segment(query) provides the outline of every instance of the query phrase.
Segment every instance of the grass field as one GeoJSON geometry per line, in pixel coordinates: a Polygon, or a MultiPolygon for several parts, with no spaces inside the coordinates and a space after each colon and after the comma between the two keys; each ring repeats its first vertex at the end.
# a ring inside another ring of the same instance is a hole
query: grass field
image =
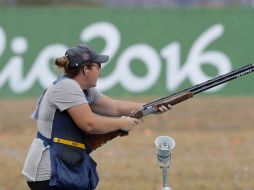
{"type": "MultiPolygon", "coordinates": [[[[197,190],[213,190],[217,189],[236,190],[254,190],[254,152],[253,150],[254,140],[253,136],[254,132],[254,97],[243,98],[239,97],[196,97],[173,107],[172,111],[161,115],[154,115],[146,117],[143,124],[132,131],[129,136],[115,139],[92,153],[92,157],[97,161],[100,178],[100,182],[97,190],[127,190],[131,189],[140,190],[160,190],[162,186],[162,180],[161,171],[157,163],[156,156],[156,149],[154,143],[155,138],[162,135],[170,136],[176,140],[176,146],[172,153],[172,161],[169,173],[169,177],[170,185],[173,190],[184,190],[188,189],[197,190]]],[[[34,123],[29,117],[34,107],[36,100],[32,99],[24,100],[0,100],[1,109],[0,112],[0,141],[1,145],[0,152],[0,190],[23,190],[28,189],[21,173],[22,168],[25,157],[30,144],[36,133],[36,128],[34,123]]]]}

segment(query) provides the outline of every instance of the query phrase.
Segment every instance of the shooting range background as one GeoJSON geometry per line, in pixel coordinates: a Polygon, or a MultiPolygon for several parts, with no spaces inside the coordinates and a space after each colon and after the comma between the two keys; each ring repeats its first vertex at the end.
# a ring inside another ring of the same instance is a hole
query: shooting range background
{"type": "MultiPolygon", "coordinates": [[[[29,118],[39,95],[57,74],[52,65],[55,57],[63,55],[65,49],[74,45],[86,42],[99,51],[104,51],[106,46],[112,43],[116,50],[112,52],[110,63],[102,71],[102,81],[105,94],[130,100],[145,102],[168,95],[201,82],[202,76],[213,78],[224,68],[232,70],[253,63],[253,34],[254,30],[253,21],[254,16],[253,9],[237,8],[203,8],[181,9],[157,8],[52,8],[46,7],[38,8],[34,7],[10,8],[0,8],[0,104],[2,108],[0,112],[0,185],[1,189],[23,190],[28,189],[21,174],[23,163],[30,144],[36,133],[35,123],[29,118]],[[85,39],[81,32],[87,32],[93,27],[102,27],[102,30],[96,29],[95,38],[90,40],[85,39]],[[171,46],[169,53],[174,60],[167,60],[162,54],[162,49],[171,46]],[[194,55],[193,51],[194,47],[200,47],[204,46],[200,54],[191,60],[189,55],[194,55]],[[149,70],[154,77],[148,85],[145,79],[149,70]],[[117,80],[109,80],[115,71],[122,73],[117,80]],[[174,65],[179,67],[173,78],[169,78],[174,65]],[[189,71],[192,75],[184,75],[182,70],[191,64],[189,71]],[[176,79],[179,84],[175,86],[166,82],[176,79]],[[207,44],[199,39],[203,36],[210,40],[207,44]],[[209,56],[204,62],[200,61],[203,55],[209,56]],[[158,73],[154,73],[148,68],[158,69],[158,73]],[[111,36],[109,43],[104,41],[107,36],[111,36]],[[133,84],[138,84],[140,89],[132,88],[133,84]],[[120,65],[127,65],[124,70],[120,65]],[[134,78],[134,83],[128,81],[134,78]],[[150,64],[153,59],[155,65],[150,64]],[[49,70],[51,75],[46,75],[49,70]],[[183,76],[182,81],[178,76],[183,76]],[[150,54],[146,54],[145,48],[150,54]],[[215,53],[209,55],[206,52],[215,53]]],[[[215,91],[201,94],[187,101],[175,106],[171,112],[162,115],[150,116],[144,119],[144,124],[134,129],[128,137],[115,139],[91,154],[97,162],[101,181],[97,190],[108,189],[114,190],[141,189],[152,190],[161,188],[162,184],[161,172],[156,160],[156,152],[154,141],[157,136],[164,135],[173,137],[176,141],[176,147],[173,151],[172,158],[172,164],[169,174],[170,185],[174,190],[187,189],[207,190],[218,189],[247,190],[254,188],[254,167],[253,163],[254,155],[251,150],[253,146],[254,100],[253,74],[249,74],[231,82],[215,91]]]]}

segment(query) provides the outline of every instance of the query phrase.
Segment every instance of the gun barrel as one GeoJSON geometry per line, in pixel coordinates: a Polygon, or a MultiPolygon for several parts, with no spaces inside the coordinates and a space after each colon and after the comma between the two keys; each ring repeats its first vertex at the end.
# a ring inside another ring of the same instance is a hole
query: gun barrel
{"type": "Polygon", "coordinates": [[[254,71],[254,64],[250,64],[250,65],[245,66],[241,68],[235,70],[223,75],[221,75],[213,79],[209,80],[205,82],[194,86],[188,89],[189,90],[193,93],[193,95],[197,94],[204,91],[219,85],[227,82],[245,75],[250,73],[254,71]]]}
{"type": "Polygon", "coordinates": [[[164,101],[166,99],[170,97],[176,96],[188,91],[192,93],[194,95],[209,89],[224,83],[250,73],[254,71],[254,64],[250,64],[232,71],[226,74],[218,76],[214,78],[189,88],[187,88],[179,92],[173,94],[169,96],[158,99],[154,101],[148,103],[143,106],[146,107],[158,104],[158,102],[164,101]]]}

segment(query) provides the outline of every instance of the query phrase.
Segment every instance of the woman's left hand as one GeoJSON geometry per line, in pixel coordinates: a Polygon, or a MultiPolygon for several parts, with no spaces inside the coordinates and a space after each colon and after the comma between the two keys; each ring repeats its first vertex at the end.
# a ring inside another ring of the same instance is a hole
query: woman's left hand
{"type": "Polygon", "coordinates": [[[163,113],[168,111],[172,109],[172,106],[169,104],[166,106],[163,105],[158,108],[158,113],[161,113],[159,112],[163,113]]]}

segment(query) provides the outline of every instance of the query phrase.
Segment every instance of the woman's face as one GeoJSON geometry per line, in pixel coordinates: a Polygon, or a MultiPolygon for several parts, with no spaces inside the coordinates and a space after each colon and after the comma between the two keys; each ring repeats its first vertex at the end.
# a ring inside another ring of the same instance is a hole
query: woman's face
{"type": "Polygon", "coordinates": [[[95,87],[97,82],[97,80],[101,73],[101,64],[94,63],[94,65],[93,63],[90,69],[89,69],[87,81],[90,87],[95,87]]]}

